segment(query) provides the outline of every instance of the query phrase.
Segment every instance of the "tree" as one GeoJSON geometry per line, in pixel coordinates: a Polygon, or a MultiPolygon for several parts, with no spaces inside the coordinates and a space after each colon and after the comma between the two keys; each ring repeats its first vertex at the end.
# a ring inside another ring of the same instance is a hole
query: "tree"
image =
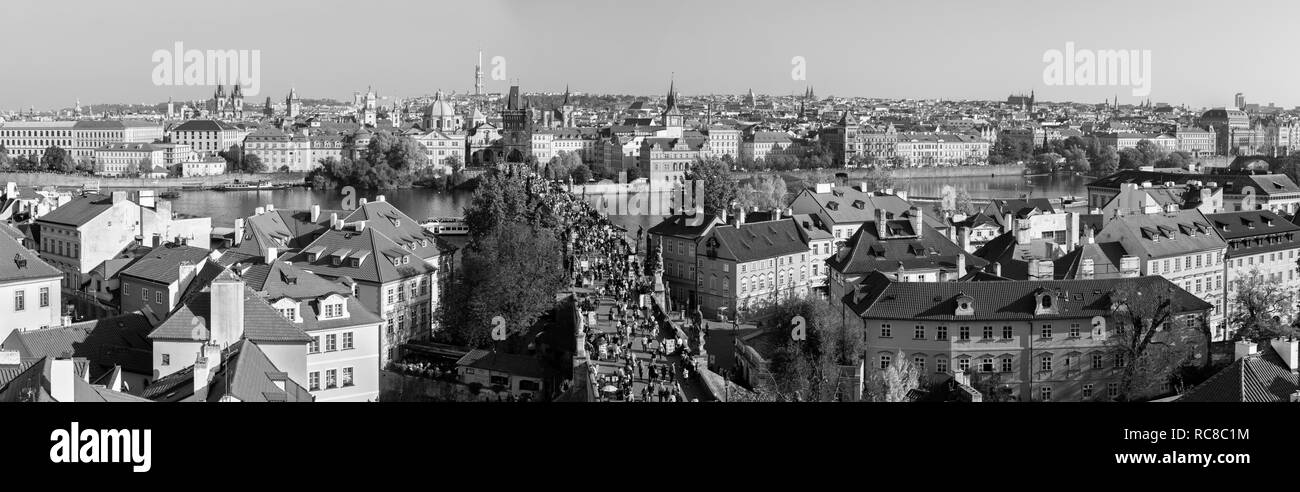
{"type": "Polygon", "coordinates": [[[974,203],[970,193],[964,188],[957,191],[955,201],[955,212],[968,215],[971,215],[977,212],[978,208],[974,203]]]}
{"type": "MultiPolygon", "coordinates": [[[[244,156],[242,163],[241,171],[245,173],[262,173],[267,171],[267,166],[264,164],[259,155],[255,154],[249,154],[244,156]]],[[[286,172],[288,166],[284,166],[286,172]]]]}
{"type": "Polygon", "coordinates": [[[1154,166],[1158,168],[1171,168],[1188,169],[1193,160],[1191,154],[1185,151],[1175,151],[1164,156],[1155,162],[1154,166]]]}
{"type": "Polygon", "coordinates": [[[591,180],[592,174],[589,168],[584,164],[578,164],[576,167],[572,168],[570,175],[575,183],[586,183],[591,180]]]}
{"type": "Polygon", "coordinates": [[[1062,156],[1057,153],[1047,153],[1039,154],[1034,157],[1034,164],[1032,170],[1038,173],[1054,173],[1063,160],[1062,156]]]}
{"type": "MultiPolygon", "coordinates": [[[[1208,357],[1209,339],[1204,337],[1209,328],[1204,326],[1199,330],[1175,318],[1183,309],[1173,283],[1164,282],[1159,288],[1144,286],[1140,290],[1137,283],[1130,282],[1122,284],[1110,293],[1112,329],[1106,336],[1107,351],[1122,374],[1118,400],[1127,401],[1155,393],[1163,383],[1169,382],[1179,369],[1192,359],[1198,345],[1205,347],[1204,357],[1208,357]]],[[[1199,325],[1206,325],[1202,318],[1199,325]]]]}
{"type": "Polygon", "coordinates": [[[522,223],[508,223],[492,230],[487,240],[474,242],[466,249],[462,260],[463,272],[458,285],[448,292],[448,299],[438,316],[457,343],[482,348],[491,347],[492,317],[501,316],[506,320],[508,333],[517,341],[534,325],[542,314],[554,308],[556,292],[566,286],[567,278],[564,270],[560,243],[550,229],[530,227],[522,223]]]}
{"type": "Polygon", "coordinates": [[[291,172],[290,166],[286,165],[282,165],[278,170],[278,172],[283,173],[287,173],[291,172]]]}
{"type": "Polygon", "coordinates": [[[43,168],[52,172],[65,173],[72,173],[76,171],[76,162],[66,150],[57,146],[51,146],[46,148],[40,162],[43,168]]]}
{"type": "Polygon", "coordinates": [[[634,166],[626,169],[626,178],[627,182],[631,182],[635,180],[640,178],[640,171],[639,167],[634,166]]]}
{"type": "Polygon", "coordinates": [[[908,393],[919,387],[921,377],[920,372],[907,358],[903,351],[899,350],[895,355],[887,368],[871,370],[866,383],[867,393],[863,399],[876,402],[906,402],[908,393]]]}
{"type": "Polygon", "coordinates": [[[710,211],[723,210],[729,208],[731,204],[737,200],[739,187],[736,181],[731,178],[729,169],[724,162],[715,157],[709,157],[705,159],[697,159],[691,170],[689,179],[704,181],[704,198],[703,209],[710,211]]]}
{"type": "Polygon", "coordinates": [[[1296,335],[1296,331],[1292,324],[1294,316],[1294,308],[1290,299],[1290,293],[1281,283],[1269,281],[1256,267],[1241,278],[1234,280],[1235,292],[1227,320],[1228,326],[1234,330],[1236,339],[1253,341],[1257,342],[1279,337],[1296,335]]]}
{"type": "Polygon", "coordinates": [[[8,171],[12,170],[13,161],[8,152],[7,148],[2,144],[0,144],[0,171],[8,171]]]}
{"type": "Polygon", "coordinates": [[[1066,160],[1065,165],[1067,169],[1073,172],[1078,172],[1085,173],[1091,171],[1091,165],[1086,151],[1081,147],[1073,147],[1066,150],[1063,156],[1066,160]]]}
{"type": "Polygon", "coordinates": [[[1101,150],[1095,163],[1095,168],[1098,176],[1106,176],[1114,173],[1120,168],[1120,155],[1114,146],[1108,145],[1101,150]]]}
{"type": "Polygon", "coordinates": [[[450,169],[452,174],[457,174],[463,170],[465,166],[463,160],[457,155],[453,155],[443,160],[445,166],[450,169]]]}
{"type": "Polygon", "coordinates": [[[1138,141],[1135,147],[1141,157],[1141,166],[1152,166],[1158,161],[1165,157],[1165,150],[1155,143],[1147,139],[1143,139],[1138,141]]]}
{"type": "Polygon", "coordinates": [[[845,387],[846,380],[840,376],[840,367],[860,365],[863,346],[862,331],[846,325],[842,315],[825,302],[812,296],[804,297],[791,296],[777,300],[758,309],[756,318],[770,321],[776,339],[774,352],[769,362],[769,371],[772,376],[773,391],[783,400],[811,401],[834,401],[855,388],[845,387]],[[805,318],[806,340],[796,341],[790,335],[792,328],[791,321],[796,315],[805,318]]]}
{"type": "Polygon", "coordinates": [[[893,188],[894,182],[891,169],[883,166],[876,166],[868,169],[866,174],[859,179],[866,184],[868,190],[876,190],[889,189],[893,188]]]}
{"type": "Polygon", "coordinates": [[[242,167],[241,163],[243,159],[243,150],[241,146],[236,144],[225,150],[218,152],[218,155],[226,160],[226,168],[228,172],[240,172],[242,167]]]}

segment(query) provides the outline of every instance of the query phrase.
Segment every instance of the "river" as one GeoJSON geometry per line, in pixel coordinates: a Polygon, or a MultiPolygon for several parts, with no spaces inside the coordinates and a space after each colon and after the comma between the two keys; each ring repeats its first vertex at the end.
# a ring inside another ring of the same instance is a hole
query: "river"
{"type": "MultiPolygon", "coordinates": [[[[339,208],[341,196],[339,190],[314,190],[301,187],[282,190],[225,192],[211,191],[183,191],[180,197],[172,200],[174,211],[194,215],[212,217],[214,226],[232,226],[236,218],[251,215],[256,207],[270,203],[280,209],[305,209],[316,203],[324,209],[339,208]]],[[[1033,197],[1085,196],[1088,178],[1077,176],[1038,176],[1027,178],[1020,176],[962,178],[958,181],[938,178],[918,178],[895,181],[895,189],[907,190],[913,196],[938,197],[944,185],[953,185],[957,190],[965,189],[973,198],[1016,198],[1026,194],[1033,197]]],[[[421,189],[409,189],[378,192],[362,192],[359,196],[372,200],[379,194],[384,195],[387,201],[417,220],[435,216],[459,216],[471,200],[472,191],[437,192],[421,189]]],[[[640,226],[647,229],[659,221],[662,217],[640,216],[615,216],[614,221],[634,232],[640,226]]]]}

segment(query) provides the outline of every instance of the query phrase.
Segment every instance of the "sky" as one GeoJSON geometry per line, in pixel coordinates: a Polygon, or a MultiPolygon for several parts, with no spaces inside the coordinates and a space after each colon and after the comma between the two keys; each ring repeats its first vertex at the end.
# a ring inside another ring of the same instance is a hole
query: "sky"
{"type": "Polygon", "coordinates": [[[647,0],[638,2],[601,0],[351,1],[246,0],[194,1],[3,0],[0,4],[0,112],[35,106],[39,110],[103,103],[151,103],[209,98],[215,86],[155,85],[155,50],[173,51],[178,41],[188,50],[258,50],[260,93],[245,100],[259,106],[268,96],[280,101],[293,86],[302,97],[350,100],[353,92],[372,87],[382,97],[415,97],[441,91],[472,92],[477,50],[482,49],[487,92],[505,92],[516,79],[524,91],[561,92],[567,83],[574,91],[648,95],[665,94],[671,78],[681,94],[800,94],[811,85],[819,96],[1001,100],[1009,94],[1034,91],[1039,101],[1101,102],[1117,96],[1122,104],[1144,102],[1127,86],[1049,85],[1044,79],[1044,54],[1072,42],[1077,50],[1150,50],[1150,100],[1197,108],[1232,105],[1234,93],[1243,92],[1248,103],[1300,106],[1300,97],[1287,83],[1300,78],[1300,65],[1292,63],[1290,30],[1267,27],[1267,20],[1300,16],[1300,3],[1292,0],[1172,1],[1093,0],[1071,3],[1012,0],[888,1],[647,0]],[[802,56],[805,79],[793,78],[793,58],[802,56]],[[494,67],[506,80],[492,80],[494,67]]]}

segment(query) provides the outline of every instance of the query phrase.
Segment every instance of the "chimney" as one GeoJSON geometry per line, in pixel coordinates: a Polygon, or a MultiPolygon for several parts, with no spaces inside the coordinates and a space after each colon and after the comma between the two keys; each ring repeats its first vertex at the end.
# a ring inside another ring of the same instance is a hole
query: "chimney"
{"type": "Polygon", "coordinates": [[[1300,342],[1293,338],[1282,339],[1278,338],[1269,341],[1271,346],[1288,366],[1291,372],[1294,374],[1300,373],[1300,342]]]}
{"type": "Polygon", "coordinates": [[[226,347],[240,340],[244,333],[244,282],[228,271],[219,275],[210,285],[210,302],[211,308],[209,324],[210,336],[211,341],[221,347],[226,347]]]}
{"type": "Polygon", "coordinates": [[[792,208],[788,207],[786,207],[782,212],[782,217],[788,218],[793,216],[792,208]]]}
{"type": "Polygon", "coordinates": [[[1234,344],[1234,361],[1239,360],[1247,356],[1257,354],[1257,346],[1254,342],[1246,341],[1239,341],[1234,344]]]}
{"type": "Polygon", "coordinates": [[[817,183],[815,186],[815,193],[820,194],[831,193],[833,189],[833,184],[829,183],[817,183]]]}
{"type": "MultiPolygon", "coordinates": [[[[718,208],[715,213],[718,218],[720,223],[725,224],[731,224],[729,220],[727,207],[723,206],[718,208]]],[[[739,211],[743,213],[743,207],[739,207],[739,211]]],[[[685,213],[684,209],[682,213],[685,213]]]]}
{"type": "Polygon", "coordinates": [[[274,247],[268,247],[265,254],[264,259],[265,263],[269,265],[273,263],[278,256],[278,248],[274,247]]]}
{"type": "Polygon", "coordinates": [[[908,195],[907,191],[903,190],[895,190],[895,196],[896,196],[905,201],[908,200],[908,195]]]}
{"type": "Polygon", "coordinates": [[[184,292],[196,274],[197,269],[197,265],[187,260],[181,262],[178,267],[178,292],[184,292]]]}
{"type": "Polygon", "coordinates": [[[56,359],[51,361],[50,374],[50,396],[58,402],[70,403],[75,401],[75,380],[77,379],[75,365],[73,359],[56,359]]]}
{"type": "Polygon", "coordinates": [[[61,327],[65,327],[70,326],[73,322],[72,315],[65,315],[61,317],[61,327]]]}
{"type": "Polygon", "coordinates": [[[1080,279],[1090,279],[1094,278],[1094,260],[1091,258],[1083,258],[1080,262],[1080,269],[1077,278],[1080,279]]]}
{"type": "Polygon", "coordinates": [[[386,198],[385,195],[377,195],[374,199],[378,202],[386,202],[386,198]]]}
{"type": "Polygon", "coordinates": [[[993,265],[994,271],[994,275],[1001,277],[1002,275],[1002,267],[1001,263],[997,262],[994,262],[993,265]]]}
{"type": "Polygon", "coordinates": [[[154,209],[156,205],[155,195],[153,190],[139,190],[138,195],[138,204],[144,208],[154,209]]]}
{"type": "Polygon", "coordinates": [[[886,219],[885,218],[886,214],[885,210],[881,208],[877,208],[875,211],[875,217],[876,233],[878,238],[883,239],[887,237],[886,219]]]}
{"type": "Polygon", "coordinates": [[[1130,255],[1125,255],[1121,257],[1120,268],[1121,276],[1127,278],[1138,277],[1140,272],[1140,261],[1138,257],[1130,255]]]}
{"type": "Polygon", "coordinates": [[[6,182],[5,189],[5,196],[12,199],[16,197],[17,191],[17,184],[14,182],[6,182]]]}
{"type": "Polygon", "coordinates": [[[221,349],[214,344],[206,343],[201,346],[193,368],[193,390],[194,398],[198,401],[207,401],[209,386],[213,375],[221,365],[221,349]]]}
{"type": "Polygon", "coordinates": [[[875,190],[869,189],[867,183],[864,181],[860,182],[859,181],[858,190],[864,193],[869,193],[875,190]]]}
{"type": "Polygon", "coordinates": [[[259,216],[265,213],[266,211],[265,207],[260,206],[255,208],[255,214],[253,215],[259,216]]]}
{"type": "Polygon", "coordinates": [[[124,201],[128,200],[128,193],[124,191],[115,191],[111,193],[111,202],[114,204],[124,201]]]}
{"type": "Polygon", "coordinates": [[[21,364],[21,353],[16,350],[0,350],[0,365],[17,365],[21,364]]]}
{"type": "Polygon", "coordinates": [[[1003,227],[1007,229],[1002,232],[1010,232],[1014,233],[1014,219],[1012,213],[1006,213],[1003,217],[1003,227]]]}
{"type": "Polygon", "coordinates": [[[1071,212],[1067,212],[1066,217],[1067,221],[1066,242],[1066,248],[1067,252],[1074,250],[1078,242],[1080,221],[1077,213],[1071,212]]]}
{"type": "Polygon", "coordinates": [[[966,253],[973,253],[970,242],[970,232],[968,227],[958,227],[959,244],[962,251],[966,253]]]}
{"type": "Polygon", "coordinates": [[[1084,242],[1087,244],[1095,244],[1095,237],[1094,228],[1090,227],[1085,227],[1083,232],[1084,236],[1084,242]]]}
{"type": "Polygon", "coordinates": [[[1031,280],[1053,280],[1054,276],[1054,266],[1052,260],[1040,259],[1032,262],[1029,275],[1031,280]]]}
{"type": "Polygon", "coordinates": [[[958,252],[957,259],[957,269],[955,281],[966,275],[967,269],[966,256],[966,252],[958,252]]]}
{"type": "Polygon", "coordinates": [[[244,218],[235,218],[234,231],[234,237],[232,246],[239,246],[242,242],[244,231],[244,218]]]}
{"type": "Polygon", "coordinates": [[[1014,219],[1012,222],[1015,239],[1017,244],[1029,244],[1032,239],[1030,236],[1030,229],[1026,226],[1022,226],[1021,219],[1014,219]]]}
{"type": "Polygon", "coordinates": [[[319,204],[313,204],[310,209],[310,222],[314,223],[318,221],[320,213],[320,208],[319,204]]]}
{"type": "Polygon", "coordinates": [[[331,213],[329,227],[332,229],[339,230],[341,227],[341,222],[338,218],[337,213],[331,213]]]}
{"type": "Polygon", "coordinates": [[[922,218],[922,213],[918,207],[912,206],[914,207],[909,208],[909,219],[911,223],[911,226],[917,238],[921,238],[923,233],[922,218]]]}
{"type": "Polygon", "coordinates": [[[368,202],[367,198],[361,197],[358,202],[360,206],[365,206],[368,202]]]}
{"type": "Polygon", "coordinates": [[[737,226],[745,223],[746,217],[746,212],[744,207],[738,207],[736,214],[732,218],[732,225],[737,226]]]}

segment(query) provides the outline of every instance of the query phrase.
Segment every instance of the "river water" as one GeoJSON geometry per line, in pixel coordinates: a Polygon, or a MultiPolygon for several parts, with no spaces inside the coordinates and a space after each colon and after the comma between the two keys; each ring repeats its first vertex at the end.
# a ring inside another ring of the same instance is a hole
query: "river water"
{"type": "MultiPolygon", "coordinates": [[[[340,207],[341,193],[337,190],[313,190],[302,187],[282,190],[221,192],[217,191],[183,191],[180,197],[172,200],[174,211],[194,215],[212,217],[214,226],[232,227],[236,218],[251,215],[256,207],[270,203],[280,209],[305,209],[316,203],[324,209],[336,209],[340,207]]],[[[946,184],[959,190],[964,189],[974,198],[1017,198],[1021,196],[1057,198],[1064,196],[1085,196],[1088,178],[1077,176],[1003,176],[964,178],[957,180],[934,178],[923,178],[896,180],[894,188],[907,191],[913,196],[938,197],[946,184]]],[[[471,200],[472,191],[436,192],[420,189],[377,192],[361,192],[360,196],[373,201],[378,194],[384,195],[387,201],[417,220],[438,216],[460,216],[471,200]]],[[[613,216],[614,221],[633,232],[639,226],[647,229],[660,221],[662,217],[640,216],[613,216]]]]}

